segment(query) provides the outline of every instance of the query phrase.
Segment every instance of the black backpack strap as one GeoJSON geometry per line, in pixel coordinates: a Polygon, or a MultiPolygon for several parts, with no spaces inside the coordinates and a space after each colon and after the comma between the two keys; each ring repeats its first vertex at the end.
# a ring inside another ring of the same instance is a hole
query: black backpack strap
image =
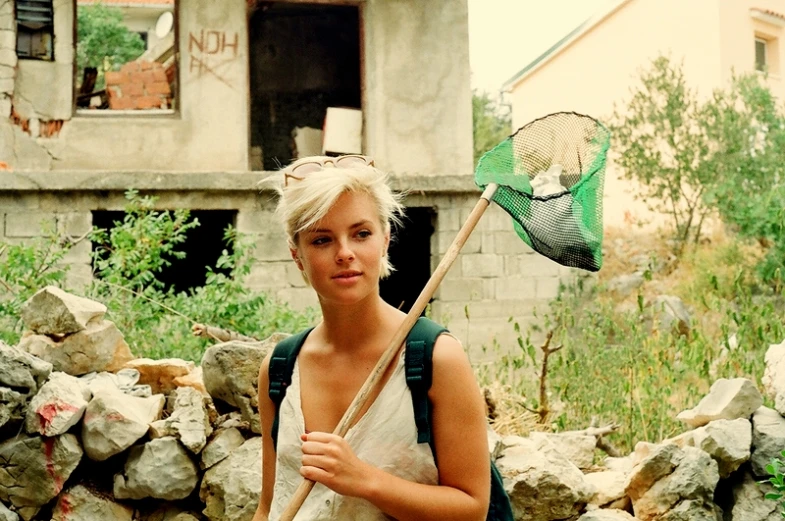
{"type": "Polygon", "coordinates": [[[418,443],[429,443],[433,449],[433,440],[431,430],[431,406],[428,393],[432,383],[432,358],[434,345],[438,336],[448,331],[444,327],[424,317],[420,317],[407,337],[405,356],[405,371],[407,384],[411,392],[415,422],[417,429],[418,443]]]}
{"type": "Polygon", "coordinates": [[[269,363],[268,372],[269,383],[268,394],[275,406],[275,414],[271,430],[271,438],[276,448],[279,422],[279,410],[289,385],[291,384],[293,371],[297,356],[308,335],[314,328],[310,328],[291,336],[279,342],[275,347],[269,363]]]}

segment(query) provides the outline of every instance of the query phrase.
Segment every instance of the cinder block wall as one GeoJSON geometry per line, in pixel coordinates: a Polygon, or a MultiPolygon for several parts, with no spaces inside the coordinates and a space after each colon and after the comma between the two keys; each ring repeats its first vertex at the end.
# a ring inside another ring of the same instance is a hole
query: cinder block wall
{"type": "MultiPolygon", "coordinates": [[[[575,276],[575,271],[560,266],[535,253],[519,239],[513,230],[511,219],[493,204],[482,218],[439,288],[431,305],[431,317],[444,323],[470,348],[474,359],[493,356],[492,352],[483,353],[482,347],[492,345],[494,337],[503,348],[512,348],[518,344],[510,318],[525,328],[536,322],[535,309],[542,315],[551,299],[556,296],[561,283],[575,276]]],[[[262,290],[299,309],[317,305],[315,294],[305,283],[290,256],[283,229],[274,215],[274,194],[252,190],[187,190],[179,188],[171,190],[147,191],[158,197],[157,207],[161,209],[188,208],[195,210],[237,210],[236,229],[256,242],[255,261],[248,283],[249,289],[262,290]]],[[[13,244],[40,236],[44,228],[52,229],[75,239],[85,236],[92,225],[92,210],[122,210],[126,203],[122,190],[38,191],[4,191],[0,185],[0,212],[2,239],[13,244]]],[[[432,208],[435,214],[434,231],[431,240],[431,266],[433,271],[446,252],[477,201],[479,193],[440,193],[432,191],[411,192],[404,202],[407,206],[432,208]]],[[[71,266],[67,284],[76,290],[90,280],[90,243],[83,239],[69,253],[63,261],[71,266]]]]}

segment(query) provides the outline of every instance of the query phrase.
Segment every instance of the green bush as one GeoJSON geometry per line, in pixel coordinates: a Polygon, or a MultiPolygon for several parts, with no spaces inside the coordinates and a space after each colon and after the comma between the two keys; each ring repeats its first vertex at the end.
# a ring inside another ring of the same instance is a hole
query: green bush
{"type": "MultiPolygon", "coordinates": [[[[178,357],[199,362],[204,350],[213,341],[193,336],[191,329],[195,322],[231,330],[262,340],[275,331],[294,332],[312,323],[317,318],[313,311],[299,312],[263,293],[246,290],[245,283],[251,269],[253,244],[230,228],[224,233],[226,246],[214,268],[208,268],[205,285],[186,293],[166,289],[158,277],[172,258],[183,258],[185,254],[177,249],[188,233],[200,224],[185,211],[163,212],[154,210],[154,199],[129,190],[125,216],[109,231],[96,229],[89,235],[94,244],[96,278],[83,294],[107,305],[107,319],[114,321],[137,356],[156,358],[178,357]]],[[[43,270],[41,258],[62,258],[63,253],[57,249],[57,237],[51,236],[31,245],[10,247],[16,258],[0,270],[0,283],[22,288],[13,299],[0,304],[0,322],[6,340],[15,344],[22,330],[18,317],[22,303],[45,284],[63,285],[64,268],[49,261],[43,270]]]]}

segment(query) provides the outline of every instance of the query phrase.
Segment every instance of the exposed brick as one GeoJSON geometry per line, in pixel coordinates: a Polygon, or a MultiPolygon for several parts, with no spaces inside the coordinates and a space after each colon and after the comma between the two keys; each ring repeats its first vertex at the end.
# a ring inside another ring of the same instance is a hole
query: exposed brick
{"type": "Polygon", "coordinates": [[[442,231],[455,231],[459,230],[461,226],[460,215],[460,209],[456,208],[448,208],[446,209],[439,209],[437,216],[437,230],[442,231]]]}
{"type": "Polygon", "coordinates": [[[128,75],[128,82],[143,84],[145,83],[145,73],[138,71],[133,71],[135,72],[130,72],[128,75]]]}
{"type": "Polygon", "coordinates": [[[67,236],[76,237],[80,237],[92,229],[92,213],[88,212],[82,212],[80,213],[72,213],[62,214],[57,217],[61,228],[67,236]]]}
{"type": "Polygon", "coordinates": [[[236,223],[236,228],[239,233],[250,233],[264,235],[274,235],[280,238],[281,241],[285,241],[283,228],[276,217],[273,211],[257,210],[241,210],[237,212],[236,223]]]}
{"type": "Polygon", "coordinates": [[[291,261],[291,257],[288,246],[285,239],[281,236],[260,236],[256,242],[256,248],[254,249],[253,256],[256,260],[267,261],[291,261]]]}
{"type": "Polygon", "coordinates": [[[151,70],[147,70],[139,73],[142,79],[142,81],[146,84],[148,84],[156,82],[156,80],[155,73],[151,70]]]}
{"type": "Polygon", "coordinates": [[[478,278],[471,279],[443,280],[436,293],[435,297],[442,301],[462,301],[483,300],[484,288],[483,280],[478,278]]]}
{"type": "Polygon", "coordinates": [[[532,299],[537,298],[537,290],[535,278],[528,276],[524,276],[520,278],[507,278],[496,285],[496,293],[495,297],[500,300],[513,300],[532,299]]]}
{"type": "Polygon", "coordinates": [[[121,85],[119,85],[119,89],[123,97],[139,97],[145,95],[145,90],[143,84],[139,83],[126,82],[121,85]]]}
{"type": "Polygon", "coordinates": [[[161,108],[166,103],[158,96],[152,96],[147,95],[134,98],[135,109],[152,109],[161,108]]]}
{"type": "Polygon", "coordinates": [[[136,72],[139,70],[139,63],[135,61],[134,61],[124,64],[121,68],[121,72],[127,73],[131,73],[136,72]]]}
{"type": "MultiPolygon", "coordinates": [[[[463,254],[480,253],[482,244],[482,233],[473,233],[468,238],[461,250],[463,254]]],[[[437,253],[442,254],[446,253],[458,232],[438,232],[438,248],[437,253]]]]}
{"type": "Polygon", "coordinates": [[[286,264],[286,279],[289,286],[294,287],[307,287],[308,285],[302,275],[302,273],[294,262],[295,261],[291,261],[286,264]]]}
{"type": "Polygon", "coordinates": [[[44,230],[52,231],[56,230],[56,218],[53,213],[43,212],[19,212],[7,213],[5,217],[5,236],[9,238],[29,238],[41,236],[44,230]]]}
{"type": "Polygon", "coordinates": [[[92,268],[89,264],[80,264],[69,264],[65,279],[65,289],[80,292],[90,285],[92,278],[92,268]]]}
{"type": "Polygon", "coordinates": [[[152,62],[139,60],[139,66],[140,70],[145,71],[150,70],[154,67],[153,66],[152,62]]]}
{"type": "Polygon", "coordinates": [[[163,71],[164,69],[164,67],[162,63],[158,62],[152,62],[152,68],[154,71],[158,70],[163,71]]]}
{"type": "Polygon", "coordinates": [[[288,287],[287,280],[286,262],[278,261],[280,262],[264,262],[256,263],[252,266],[246,282],[249,287],[257,287],[271,289],[283,288],[288,287]]]}
{"type": "Polygon", "coordinates": [[[113,110],[131,110],[137,107],[136,106],[133,98],[127,97],[114,97],[109,99],[109,108],[113,110]]]}
{"type": "Polygon", "coordinates": [[[127,81],[128,77],[126,73],[119,71],[107,71],[105,74],[105,81],[107,86],[119,85],[127,81]]]}
{"type": "Polygon", "coordinates": [[[168,84],[167,76],[165,70],[164,72],[163,67],[158,64],[161,67],[153,69],[153,74],[154,82],[163,82],[168,84]]]}
{"type": "Polygon", "coordinates": [[[556,277],[560,275],[560,270],[561,266],[557,263],[541,255],[526,255],[521,257],[521,273],[534,277],[556,277]]]}
{"type": "Polygon", "coordinates": [[[145,85],[145,89],[148,95],[170,95],[171,91],[169,84],[165,82],[153,82],[145,85]]]}
{"type": "Polygon", "coordinates": [[[70,248],[61,261],[66,264],[90,264],[91,244],[87,239],[79,242],[70,248]]]}

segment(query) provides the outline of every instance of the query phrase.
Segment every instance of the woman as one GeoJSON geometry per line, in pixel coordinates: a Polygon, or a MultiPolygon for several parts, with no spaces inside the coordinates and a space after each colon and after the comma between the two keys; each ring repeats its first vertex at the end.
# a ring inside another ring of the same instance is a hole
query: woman
{"type": "Polygon", "coordinates": [[[441,335],[435,343],[433,357],[433,383],[428,395],[431,401],[435,456],[426,442],[418,445],[410,393],[404,380],[403,357],[393,362],[371,404],[366,406],[344,439],[331,434],[406,316],[380,298],[379,281],[392,271],[387,258],[392,223],[403,210],[383,174],[364,156],[302,158],[282,171],[278,212],[287,232],[291,256],[304,277],[317,293],[323,320],[308,334],[297,359],[291,384],[281,405],[276,453],[270,434],[276,408],[267,395],[269,355],[262,365],[259,376],[259,405],[263,435],[262,466],[262,494],[254,521],[277,520],[303,477],[317,482],[298,514],[297,520],[484,520],[489,507],[489,463],[483,400],[460,342],[450,335],[441,335]]]}

